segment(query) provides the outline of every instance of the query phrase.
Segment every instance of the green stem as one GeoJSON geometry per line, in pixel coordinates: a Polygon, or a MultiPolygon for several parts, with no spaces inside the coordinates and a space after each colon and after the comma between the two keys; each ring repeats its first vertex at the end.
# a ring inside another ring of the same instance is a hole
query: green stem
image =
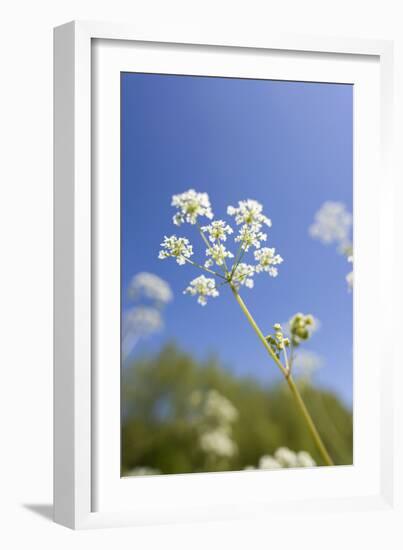
{"type": "Polygon", "coordinates": [[[256,323],[238,292],[235,287],[231,283],[231,289],[237,301],[252,327],[255,331],[257,335],[268,352],[272,358],[285,377],[287,375],[287,371],[282,364],[267,341],[264,335],[256,323]]]}
{"type": "Polygon", "coordinates": [[[207,272],[223,279],[226,281],[226,279],[224,276],[217,272],[201,265],[189,259],[184,257],[185,261],[198,268],[207,272]]]}
{"type": "Polygon", "coordinates": [[[279,368],[284,376],[290,389],[295,401],[301,412],[307,424],[309,430],[326,465],[330,465],[334,464],[322,440],[311,416],[295,383],[289,371],[283,365],[270,346],[248,309],[235,287],[231,283],[231,289],[235,298],[240,306],[247,319],[271,357],[279,368]]]}
{"type": "Polygon", "coordinates": [[[328,452],[322,440],[311,416],[296,385],[291,375],[286,378],[287,383],[298,406],[303,415],[308,427],[310,432],[321,455],[324,461],[328,465],[334,465],[333,461],[328,452]]]}

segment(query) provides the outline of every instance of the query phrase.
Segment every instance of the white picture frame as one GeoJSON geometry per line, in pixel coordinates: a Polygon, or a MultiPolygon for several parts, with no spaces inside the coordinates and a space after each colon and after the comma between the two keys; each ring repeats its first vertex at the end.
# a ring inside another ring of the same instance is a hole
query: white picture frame
{"type": "Polygon", "coordinates": [[[368,297],[372,292],[374,316],[393,319],[393,297],[398,287],[389,269],[371,269],[371,260],[381,267],[383,258],[391,258],[399,243],[392,224],[394,188],[392,154],[393,44],[386,41],[279,35],[257,40],[251,35],[233,37],[227,30],[218,38],[205,33],[199,37],[180,35],[153,36],[127,25],[103,23],[72,22],[55,29],[55,282],[54,489],[55,521],[72,528],[81,528],[254,517],[263,514],[299,514],[302,505],[313,514],[349,511],[399,513],[395,507],[395,477],[394,430],[397,412],[394,403],[393,369],[396,363],[396,351],[392,345],[384,352],[381,368],[378,364],[379,348],[365,352],[364,339],[375,343],[378,329],[368,319],[368,297]],[[264,76],[308,80],[351,82],[356,85],[357,169],[355,177],[359,184],[354,192],[358,249],[354,253],[362,258],[355,265],[358,291],[354,293],[356,357],[355,381],[359,380],[359,390],[355,394],[355,417],[354,436],[357,447],[353,467],[321,468],[306,471],[194,474],[121,480],[119,473],[119,371],[112,367],[119,342],[119,307],[115,300],[105,300],[106,290],[120,284],[118,278],[120,253],[118,239],[119,193],[106,182],[118,178],[119,140],[115,132],[119,106],[115,77],[123,70],[192,74],[240,75],[256,76],[257,72],[267,70],[263,62],[269,55],[273,72],[264,76]],[[371,364],[366,376],[363,367],[371,364]],[[243,68],[241,57],[248,60],[243,68]],[[218,492],[211,498],[212,487],[218,492]],[[96,274],[107,273],[100,279],[96,274]]]}

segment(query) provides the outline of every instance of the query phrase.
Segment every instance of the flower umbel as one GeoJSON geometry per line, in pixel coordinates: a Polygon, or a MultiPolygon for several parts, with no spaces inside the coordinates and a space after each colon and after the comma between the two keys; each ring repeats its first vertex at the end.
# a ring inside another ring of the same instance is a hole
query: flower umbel
{"type": "MultiPolygon", "coordinates": [[[[261,248],[261,243],[267,240],[267,235],[262,230],[263,225],[271,228],[271,220],[263,214],[263,208],[261,204],[251,199],[239,201],[237,207],[228,206],[227,213],[235,218],[235,223],[240,226],[234,241],[239,244],[236,255],[225,246],[229,236],[233,234],[233,228],[223,219],[213,220],[208,225],[200,226],[197,218],[204,216],[210,219],[213,217],[209,196],[205,193],[199,193],[192,189],[186,192],[172,196],[172,205],[179,210],[174,217],[174,224],[180,225],[186,222],[192,225],[197,224],[199,232],[206,247],[205,252],[207,259],[198,263],[190,259],[193,254],[193,247],[186,238],[174,235],[164,238],[159,256],[160,260],[173,256],[179,265],[189,263],[222,280],[221,285],[229,284],[233,289],[238,289],[242,286],[253,288],[254,284],[253,275],[264,272],[275,278],[278,274],[277,265],[283,261],[280,255],[276,253],[275,248],[261,248]],[[251,247],[256,249],[254,256],[257,265],[244,262],[244,257],[251,247]],[[227,261],[235,257],[231,266],[227,261]]],[[[190,294],[199,296],[198,302],[202,305],[206,305],[206,296],[216,296],[217,287],[212,285],[215,279],[199,277],[190,283],[185,292],[190,294]],[[207,294],[207,290],[214,294],[207,294]]]]}
{"type": "Polygon", "coordinates": [[[326,201],[316,213],[314,219],[314,223],[310,226],[309,231],[310,235],[325,244],[329,244],[334,243],[338,244],[339,250],[342,252],[347,248],[351,247],[350,238],[350,232],[352,225],[352,216],[347,210],[344,204],[340,202],[326,201]]]}
{"type": "Polygon", "coordinates": [[[239,288],[241,285],[245,285],[248,288],[253,288],[254,284],[254,280],[252,278],[255,272],[254,266],[244,263],[240,263],[235,269],[232,278],[232,283],[235,288],[239,288]]]}
{"type": "Polygon", "coordinates": [[[207,303],[207,297],[217,297],[219,293],[216,288],[215,280],[211,278],[208,278],[201,274],[200,276],[191,281],[189,286],[184,290],[184,294],[189,294],[193,296],[198,296],[198,303],[204,307],[207,303]]]}
{"type": "MultiPolygon", "coordinates": [[[[226,258],[233,258],[234,256],[230,251],[226,250],[225,246],[221,244],[215,244],[206,250],[206,255],[211,257],[211,258],[216,264],[220,266],[224,264],[226,258]]],[[[208,261],[209,265],[211,263],[208,261]]]]}
{"type": "Polygon", "coordinates": [[[258,249],[261,245],[261,241],[267,241],[267,235],[260,230],[260,224],[253,225],[249,225],[245,224],[240,228],[239,233],[235,239],[235,241],[241,243],[241,247],[246,253],[252,245],[253,246],[258,249]]]}
{"type": "Polygon", "coordinates": [[[275,277],[278,275],[278,269],[274,266],[279,264],[283,262],[282,256],[275,254],[275,248],[269,248],[265,247],[258,250],[257,249],[254,253],[255,260],[259,262],[255,269],[257,273],[263,272],[267,272],[270,276],[275,277]]]}
{"type": "Polygon", "coordinates": [[[179,211],[173,218],[174,225],[180,225],[185,222],[195,225],[199,217],[204,216],[212,220],[213,216],[211,208],[209,197],[207,193],[197,193],[195,190],[191,189],[183,193],[172,196],[172,206],[176,207],[179,211]]]}
{"type": "Polygon", "coordinates": [[[263,208],[261,204],[255,200],[248,199],[248,200],[238,202],[238,207],[228,206],[227,211],[228,215],[235,217],[235,221],[237,225],[245,224],[248,225],[253,226],[257,229],[260,229],[261,225],[264,224],[271,228],[272,223],[270,219],[265,216],[262,212],[263,208]]]}
{"type": "Polygon", "coordinates": [[[169,237],[164,236],[164,240],[161,244],[161,246],[164,250],[159,251],[159,259],[165,259],[170,257],[174,257],[179,265],[183,265],[186,263],[186,259],[191,257],[193,254],[193,249],[188,240],[188,239],[180,237],[179,238],[174,235],[169,237]]]}
{"type": "Polygon", "coordinates": [[[209,240],[213,243],[217,241],[226,241],[228,235],[233,234],[233,229],[225,222],[221,220],[212,221],[210,225],[205,226],[201,228],[203,232],[207,232],[209,236],[209,240]]]}

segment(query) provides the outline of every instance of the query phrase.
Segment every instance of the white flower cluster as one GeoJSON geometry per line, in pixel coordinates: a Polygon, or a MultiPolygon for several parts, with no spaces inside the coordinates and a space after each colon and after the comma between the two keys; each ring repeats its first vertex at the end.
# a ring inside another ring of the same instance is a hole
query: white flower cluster
{"type": "Polygon", "coordinates": [[[185,222],[192,224],[196,224],[199,217],[206,217],[212,220],[213,216],[208,195],[207,193],[197,193],[195,190],[191,189],[183,193],[179,194],[173,196],[171,205],[178,209],[178,213],[174,215],[173,220],[174,224],[178,226],[185,222]]]}
{"type": "Polygon", "coordinates": [[[253,276],[255,272],[255,267],[251,265],[244,263],[239,263],[235,269],[232,278],[233,285],[237,288],[244,284],[247,288],[253,288],[254,284],[253,276]]]}
{"type": "Polygon", "coordinates": [[[278,269],[274,266],[284,262],[280,255],[275,254],[275,248],[269,248],[265,247],[255,251],[254,254],[255,260],[259,262],[255,269],[257,273],[263,272],[267,272],[270,276],[275,277],[278,275],[278,269]]]}
{"type": "MultiPolygon", "coordinates": [[[[316,212],[314,223],[310,226],[309,231],[310,235],[325,244],[336,243],[339,251],[347,257],[348,262],[353,262],[352,252],[353,248],[350,235],[353,221],[352,215],[347,210],[343,203],[329,201],[324,203],[320,209],[316,212]]],[[[353,270],[346,275],[347,285],[350,292],[353,288],[353,270]]]]}
{"type": "Polygon", "coordinates": [[[203,232],[207,232],[209,236],[209,240],[213,243],[217,241],[226,241],[228,235],[233,234],[233,229],[227,224],[221,220],[217,220],[208,225],[201,228],[203,232]]]}
{"type": "Polygon", "coordinates": [[[202,451],[214,458],[229,458],[235,455],[238,449],[236,444],[231,437],[232,429],[232,425],[238,418],[238,412],[231,402],[231,401],[214,389],[204,392],[196,391],[191,394],[190,399],[191,404],[198,412],[197,421],[200,434],[199,439],[199,444],[202,451]]]}
{"type": "Polygon", "coordinates": [[[159,259],[165,259],[170,257],[174,257],[179,265],[184,265],[186,262],[186,258],[190,258],[193,254],[193,249],[188,240],[188,239],[180,237],[179,238],[174,235],[169,237],[165,236],[164,240],[161,244],[162,249],[159,253],[159,259]]]}
{"type": "Polygon", "coordinates": [[[225,430],[221,428],[218,428],[201,434],[200,439],[200,448],[206,453],[221,457],[231,457],[237,452],[237,448],[236,444],[225,430]]]}
{"type": "Polygon", "coordinates": [[[200,276],[192,280],[189,285],[184,291],[184,294],[189,294],[192,296],[198,296],[198,303],[204,307],[207,303],[207,297],[217,297],[219,293],[216,288],[216,284],[214,279],[203,276],[205,275],[200,275],[200,276]]]}
{"type": "Polygon", "coordinates": [[[238,411],[231,402],[231,401],[217,391],[218,390],[212,390],[208,391],[206,397],[204,405],[204,411],[206,416],[210,417],[214,417],[220,424],[231,423],[235,422],[238,418],[238,411]]]}
{"type": "Polygon", "coordinates": [[[164,308],[173,298],[172,291],[168,283],[153,273],[142,272],[135,275],[132,279],[129,285],[127,294],[129,299],[136,304],[124,312],[122,323],[122,355],[124,360],[128,357],[135,346],[140,339],[145,338],[162,329],[164,324],[162,312],[164,308]]]}
{"type": "Polygon", "coordinates": [[[227,250],[225,246],[221,244],[214,244],[206,250],[206,255],[212,257],[204,263],[206,267],[211,267],[215,262],[218,266],[222,266],[224,263],[226,258],[232,258],[235,256],[231,252],[227,250]]]}
{"type": "MultiPolygon", "coordinates": [[[[237,290],[242,286],[254,288],[254,274],[265,273],[274,278],[278,275],[278,266],[283,260],[280,255],[276,253],[275,248],[261,247],[261,243],[267,240],[267,234],[262,231],[263,226],[271,227],[271,220],[263,214],[263,206],[253,199],[238,202],[238,207],[231,206],[227,207],[227,213],[234,218],[239,230],[234,240],[238,245],[238,249],[235,255],[223,244],[233,232],[231,226],[223,220],[212,220],[210,224],[202,227],[198,226],[202,239],[207,247],[205,251],[206,260],[197,263],[190,259],[193,254],[193,247],[186,238],[173,235],[169,237],[165,236],[159,254],[160,259],[171,257],[175,258],[178,264],[182,265],[188,262],[214,276],[222,279],[222,285],[229,284],[232,288],[237,290]],[[251,247],[255,248],[254,255],[255,264],[247,263],[242,259],[251,247]],[[233,265],[227,265],[227,261],[234,258],[233,265]]],[[[193,225],[197,223],[199,217],[213,218],[209,197],[206,193],[199,193],[191,189],[183,193],[173,196],[171,204],[179,210],[174,217],[174,223],[179,226],[186,222],[193,225]]],[[[183,293],[198,297],[198,304],[206,305],[208,297],[217,297],[219,293],[214,277],[199,276],[190,283],[183,293]]]]}
{"type": "Polygon", "coordinates": [[[132,277],[128,290],[128,297],[133,300],[144,298],[163,304],[167,304],[174,298],[169,284],[158,276],[152,273],[145,272],[141,272],[132,277]]]}
{"type": "Polygon", "coordinates": [[[344,204],[340,202],[326,201],[316,213],[314,217],[314,223],[310,226],[309,231],[310,235],[325,244],[335,243],[339,245],[339,249],[342,253],[345,248],[350,247],[350,232],[352,225],[352,216],[347,210],[344,204]]]}
{"type": "Polygon", "coordinates": [[[248,199],[248,200],[238,202],[238,207],[228,206],[227,210],[227,214],[235,217],[235,221],[237,225],[245,224],[254,227],[257,231],[261,228],[263,224],[271,227],[272,223],[270,219],[265,216],[262,212],[263,208],[261,204],[255,200],[248,199]]]}
{"type": "MultiPolygon", "coordinates": [[[[265,455],[260,458],[259,462],[258,469],[262,470],[266,470],[286,468],[311,467],[316,466],[316,463],[309,453],[305,451],[294,452],[286,447],[280,447],[275,451],[274,456],[270,455],[265,455]]],[[[244,469],[251,470],[256,468],[249,466],[244,469]]]]}
{"type": "Polygon", "coordinates": [[[245,224],[240,228],[239,233],[235,239],[235,242],[241,243],[241,247],[246,253],[252,245],[253,246],[258,249],[261,245],[261,242],[267,240],[267,235],[258,229],[255,228],[258,226],[248,225],[245,224]]]}

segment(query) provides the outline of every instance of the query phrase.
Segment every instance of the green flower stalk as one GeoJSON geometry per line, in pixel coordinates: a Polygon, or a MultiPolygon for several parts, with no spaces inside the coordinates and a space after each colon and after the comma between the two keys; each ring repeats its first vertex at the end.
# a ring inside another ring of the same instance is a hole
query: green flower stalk
{"type": "Polygon", "coordinates": [[[215,220],[207,194],[190,190],[172,197],[172,205],[178,210],[173,218],[174,225],[180,226],[185,223],[195,226],[199,233],[205,246],[205,259],[198,262],[193,261],[193,247],[187,238],[175,236],[164,237],[159,255],[159,259],[174,258],[179,265],[190,264],[214,277],[202,274],[190,282],[184,293],[196,297],[199,304],[205,307],[209,299],[218,297],[222,287],[228,286],[246,318],[270,357],[280,370],[293,396],[296,405],[302,415],[325,464],[333,466],[333,462],[324,444],[312,418],[292,377],[293,349],[310,337],[314,324],[314,319],[311,315],[296,314],[289,323],[289,335],[284,336],[282,326],[276,323],[273,327],[275,333],[265,336],[247,307],[239,292],[242,286],[251,289],[254,285],[254,276],[262,273],[274,278],[278,276],[278,266],[284,261],[276,250],[262,245],[267,239],[266,228],[270,228],[272,224],[271,220],[263,214],[263,206],[255,200],[240,201],[237,207],[229,206],[226,213],[233,218],[238,229],[234,239],[238,249],[234,255],[226,246],[227,238],[235,232],[225,220],[215,220]],[[242,261],[249,251],[253,252],[253,264],[242,261]],[[198,220],[203,217],[213,220],[209,225],[201,226],[198,220]],[[232,266],[227,264],[233,259],[232,266]],[[290,349],[289,357],[286,349],[290,349]]]}

